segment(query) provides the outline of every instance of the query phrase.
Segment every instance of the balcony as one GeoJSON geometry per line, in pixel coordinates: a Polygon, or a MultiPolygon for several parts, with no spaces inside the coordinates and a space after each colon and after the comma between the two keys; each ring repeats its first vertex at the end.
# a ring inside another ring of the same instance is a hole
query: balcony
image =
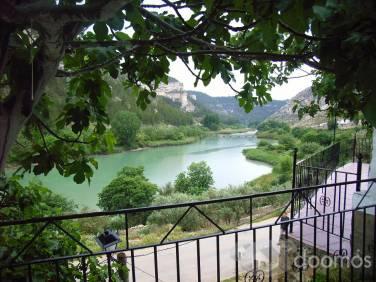
{"type": "MultiPolygon", "coordinates": [[[[0,264],[1,281],[13,281],[8,278],[18,272],[19,281],[39,281],[47,271],[54,274],[48,281],[93,281],[94,263],[107,273],[100,279],[106,281],[197,281],[330,281],[334,280],[375,281],[375,272],[376,202],[372,196],[375,191],[374,179],[368,179],[369,166],[365,158],[355,161],[355,153],[348,164],[341,161],[341,144],[337,143],[299,163],[295,154],[293,185],[291,189],[227,198],[161,206],[146,207],[106,212],[98,212],[0,222],[0,230],[10,235],[18,228],[29,228],[35,231],[26,244],[20,246],[5,263],[0,264]],[[96,234],[82,241],[64,227],[66,222],[80,223],[97,219],[102,218],[107,220],[120,219],[121,225],[116,229],[121,243],[113,249],[99,250],[92,247],[95,242],[96,234]],[[59,236],[65,236],[80,247],[77,253],[58,255],[36,255],[30,252],[34,243],[46,229],[54,230],[57,245],[59,236]],[[157,234],[148,244],[138,242],[136,238],[142,231],[135,223],[139,215],[154,215],[163,216],[168,212],[177,215],[177,221],[162,234],[157,234]],[[207,229],[199,234],[176,237],[175,233],[189,216],[194,216],[206,222],[207,229]],[[358,268],[351,263],[327,267],[313,265],[309,261],[313,256],[321,259],[325,257],[334,261],[350,261],[356,256],[363,260],[370,255],[371,267],[363,264],[358,268]],[[240,222],[226,221],[217,211],[224,207],[237,207],[242,215],[240,222]],[[263,221],[262,216],[268,208],[280,211],[275,217],[263,221]],[[129,271],[118,266],[126,266],[129,271]]],[[[355,144],[353,150],[358,155],[370,150],[355,144]]]]}

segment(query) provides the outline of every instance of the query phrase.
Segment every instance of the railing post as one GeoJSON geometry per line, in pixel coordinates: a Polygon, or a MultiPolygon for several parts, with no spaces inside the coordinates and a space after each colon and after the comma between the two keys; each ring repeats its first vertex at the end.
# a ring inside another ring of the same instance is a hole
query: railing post
{"type": "MultiPolygon", "coordinates": [[[[292,180],[292,187],[293,189],[296,188],[296,173],[297,155],[297,148],[294,148],[293,157],[292,180]]],[[[294,192],[292,192],[291,199],[291,205],[290,218],[293,219],[294,215],[294,210],[295,206],[294,199],[294,192]]],[[[291,223],[290,226],[290,233],[293,232],[293,223],[291,223]]]]}
{"type": "Polygon", "coordinates": [[[362,178],[362,157],[363,157],[361,153],[360,152],[358,156],[357,169],[357,177],[356,190],[358,193],[361,189],[361,182],[360,182],[362,178]]]}
{"type": "Polygon", "coordinates": [[[356,145],[357,139],[356,141],[356,136],[355,134],[353,141],[353,148],[352,153],[353,157],[352,155],[353,159],[353,162],[355,162],[356,152],[356,145]]]}
{"type": "Polygon", "coordinates": [[[292,172],[293,176],[292,181],[292,188],[296,188],[296,171],[297,157],[297,153],[298,149],[296,148],[294,148],[293,155],[293,163],[292,172]]]}

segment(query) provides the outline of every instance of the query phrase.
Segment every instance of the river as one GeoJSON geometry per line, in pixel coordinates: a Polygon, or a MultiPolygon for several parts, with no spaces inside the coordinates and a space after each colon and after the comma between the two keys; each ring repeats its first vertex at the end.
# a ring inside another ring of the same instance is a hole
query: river
{"type": "MultiPolygon", "coordinates": [[[[99,166],[98,170],[95,171],[90,185],[86,182],[82,184],[75,184],[72,178],[67,178],[60,176],[58,172],[54,170],[46,176],[38,176],[37,179],[41,180],[43,184],[55,192],[59,193],[73,200],[81,206],[86,206],[92,209],[97,209],[96,205],[97,201],[97,194],[115,177],[117,172],[124,166],[144,166],[146,177],[152,182],[160,186],[164,185],[169,182],[173,182],[177,175],[188,167],[193,162],[206,161],[212,170],[216,188],[224,188],[230,185],[239,185],[245,182],[256,178],[264,174],[271,172],[271,166],[258,162],[246,160],[242,153],[242,149],[256,147],[258,141],[254,133],[250,132],[248,133],[225,135],[218,135],[206,138],[194,143],[186,145],[152,148],[135,151],[129,151],[113,154],[96,156],[99,166]]],[[[32,179],[30,175],[26,180],[32,179]]]]}

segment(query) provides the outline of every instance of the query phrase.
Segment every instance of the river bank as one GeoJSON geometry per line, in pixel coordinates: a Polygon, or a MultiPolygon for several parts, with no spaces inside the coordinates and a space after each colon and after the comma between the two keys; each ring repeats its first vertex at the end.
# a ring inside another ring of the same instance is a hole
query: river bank
{"type": "Polygon", "coordinates": [[[34,179],[42,181],[44,185],[52,190],[73,200],[82,206],[86,206],[93,210],[98,209],[96,206],[98,200],[96,195],[106,186],[107,186],[116,175],[119,170],[125,166],[133,166],[131,167],[143,166],[145,171],[145,176],[153,183],[161,187],[165,186],[169,182],[173,182],[179,173],[186,170],[189,165],[193,162],[206,161],[213,171],[214,185],[219,190],[231,186],[237,186],[271,172],[271,166],[260,162],[248,161],[242,154],[243,148],[253,148],[257,146],[258,140],[254,134],[235,134],[231,135],[214,134],[190,144],[175,146],[163,146],[132,151],[123,151],[112,154],[95,155],[98,165],[98,170],[95,171],[90,184],[86,182],[80,184],[76,184],[71,177],[65,177],[60,175],[55,168],[46,176],[41,175],[36,177],[32,174],[25,174],[24,182],[34,179]]]}
{"type": "Polygon", "coordinates": [[[126,148],[121,146],[116,146],[112,152],[99,152],[94,155],[106,155],[114,153],[118,153],[130,151],[131,152],[144,150],[146,149],[162,147],[173,146],[185,145],[192,144],[201,140],[208,137],[218,135],[244,134],[249,132],[253,134],[254,133],[253,129],[247,128],[225,128],[215,131],[205,131],[204,135],[193,137],[185,137],[182,139],[177,140],[173,139],[166,139],[150,141],[143,141],[143,144],[138,144],[134,147],[130,148],[126,148]]]}

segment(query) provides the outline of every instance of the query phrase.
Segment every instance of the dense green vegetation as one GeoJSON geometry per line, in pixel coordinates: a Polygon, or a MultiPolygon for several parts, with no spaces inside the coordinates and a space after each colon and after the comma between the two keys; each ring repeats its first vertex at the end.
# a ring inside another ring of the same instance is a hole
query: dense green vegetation
{"type": "MultiPolygon", "coordinates": [[[[298,159],[303,159],[323,149],[332,143],[333,139],[333,132],[325,129],[301,128],[291,128],[287,123],[271,120],[260,124],[257,128],[257,137],[262,139],[258,144],[257,148],[245,149],[243,152],[247,159],[265,162],[272,165],[273,169],[269,179],[269,184],[272,185],[277,183],[280,184],[291,181],[293,148],[297,148],[298,155],[298,159]],[[268,138],[277,141],[277,144],[269,143],[268,138]]],[[[352,140],[356,129],[345,129],[343,130],[337,129],[337,140],[341,140],[341,156],[345,162],[350,156],[352,140]]]]}
{"type": "MultiPolygon", "coordinates": [[[[13,220],[28,219],[39,217],[58,215],[77,212],[77,208],[74,203],[57,194],[55,194],[37,182],[32,182],[27,185],[23,186],[14,178],[11,178],[6,186],[4,202],[10,204],[2,206],[0,214],[0,220],[13,220]]],[[[82,248],[54,225],[50,223],[24,253],[21,253],[19,259],[27,261],[49,257],[63,257],[69,255],[74,255],[80,252],[85,252],[82,248]]],[[[3,227],[0,233],[0,264],[7,263],[31,240],[41,227],[41,224],[28,224],[3,227]]],[[[73,261],[67,261],[59,264],[59,269],[60,277],[64,277],[65,281],[83,281],[81,265],[73,261]]],[[[107,268],[100,264],[99,259],[91,256],[87,261],[88,266],[87,277],[88,281],[105,281],[108,277],[107,268]]],[[[35,264],[33,267],[33,280],[38,281],[55,281],[56,277],[55,268],[41,264],[35,264]]],[[[85,234],[81,228],[81,223],[73,221],[64,221],[57,223],[78,240],[83,240],[85,234]]],[[[2,271],[2,279],[6,281],[25,281],[26,274],[25,269],[21,268],[6,269],[2,271]]],[[[115,272],[121,268],[125,271],[124,267],[115,262],[113,264],[112,275],[116,276],[115,272]]]]}
{"type": "Polygon", "coordinates": [[[214,114],[206,114],[203,119],[202,123],[203,125],[211,130],[218,130],[219,128],[219,124],[220,122],[219,117],[218,115],[213,113],[214,114]]]}
{"type": "Polygon", "coordinates": [[[111,121],[117,113],[123,111],[127,111],[135,113],[141,121],[143,125],[149,125],[168,124],[176,126],[188,125],[192,125],[194,121],[192,113],[185,112],[180,109],[180,104],[176,103],[169,99],[164,97],[155,97],[146,109],[141,109],[137,104],[137,96],[133,95],[132,92],[124,87],[124,81],[126,81],[126,77],[119,76],[119,78],[115,80],[108,77],[108,82],[111,86],[115,97],[109,101],[107,110],[111,121]]]}
{"type": "Polygon", "coordinates": [[[144,126],[138,131],[136,138],[136,142],[137,146],[142,147],[156,147],[164,145],[180,145],[194,142],[208,135],[207,129],[197,126],[179,126],[179,127],[163,124],[153,126],[144,126]]]}
{"type": "Polygon", "coordinates": [[[141,122],[137,115],[134,113],[126,111],[122,111],[117,113],[112,120],[111,125],[113,131],[120,145],[124,145],[130,147],[134,146],[134,141],[135,143],[137,133],[141,126],[141,122]]]}
{"type": "Polygon", "coordinates": [[[117,177],[112,180],[110,184],[103,188],[102,192],[99,193],[98,197],[99,199],[98,206],[107,211],[144,206],[148,206],[151,202],[157,190],[157,186],[148,181],[148,180],[144,175],[144,171],[143,167],[125,167],[120,171],[118,172],[117,177]]]}
{"type": "Polygon", "coordinates": [[[207,163],[203,161],[196,163],[192,163],[188,168],[187,172],[183,172],[179,174],[176,178],[175,183],[175,188],[177,192],[190,194],[195,195],[199,195],[208,190],[214,183],[214,181],[210,167],[206,164],[207,163]]]}
{"type": "MultiPolygon", "coordinates": [[[[287,123],[272,121],[267,121],[261,124],[257,127],[257,137],[269,139],[273,139],[278,141],[278,145],[273,147],[276,150],[290,150],[296,148],[298,149],[298,157],[301,159],[322,149],[332,143],[334,139],[334,134],[333,130],[295,127],[291,129],[287,123]]],[[[347,129],[336,129],[336,140],[345,146],[351,143],[354,137],[354,134],[362,128],[351,128],[347,129]]],[[[345,152],[345,147],[342,151],[345,152]]]]}

